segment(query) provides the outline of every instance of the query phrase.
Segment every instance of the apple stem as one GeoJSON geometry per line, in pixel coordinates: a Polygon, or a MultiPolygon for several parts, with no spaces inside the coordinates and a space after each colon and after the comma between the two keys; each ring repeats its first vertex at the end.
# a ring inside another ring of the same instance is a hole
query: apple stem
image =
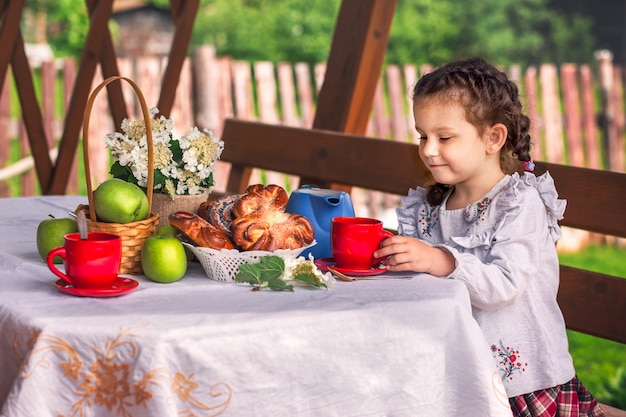
{"type": "Polygon", "coordinates": [[[55,216],[51,214],[49,214],[47,215],[51,218],[55,218],[55,216]]]}

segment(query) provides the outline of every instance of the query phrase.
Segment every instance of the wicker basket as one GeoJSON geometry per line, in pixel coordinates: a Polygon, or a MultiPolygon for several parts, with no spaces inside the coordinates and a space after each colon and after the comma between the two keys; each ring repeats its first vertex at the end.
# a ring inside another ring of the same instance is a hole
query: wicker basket
{"type": "Polygon", "coordinates": [[[142,274],[141,257],[141,250],[146,239],[155,234],[159,221],[159,215],[152,212],[152,199],[154,180],[154,167],[153,142],[149,111],[142,93],[136,83],[126,77],[114,76],[105,80],[91,93],[85,109],[83,127],[83,152],[87,190],[89,205],[78,205],[77,212],[81,210],[85,211],[89,231],[109,232],[121,236],[122,240],[122,260],[120,274],[142,274]],[[144,220],[125,224],[101,222],[96,217],[88,153],[88,132],[91,109],[98,93],[109,84],[115,80],[127,81],[133,88],[140,103],[146,126],[146,131],[148,146],[148,175],[147,194],[149,205],[149,216],[144,220]]]}
{"type": "Polygon", "coordinates": [[[195,246],[186,242],[182,244],[191,250],[201,264],[207,276],[211,279],[224,282],[235,282],[235,277],[239,271],[239,266],[245,263],[251,264],[260,262],[261,257],[271,255],[279,256],[286,260],[296,259],[302,252],[316,244],[315,240],[313,243],[298,249],[290,250],[278,250],[273,252],[265,251],[239,251],[235,249],[224,250],[217,250],[206,247],[195,246]]]}

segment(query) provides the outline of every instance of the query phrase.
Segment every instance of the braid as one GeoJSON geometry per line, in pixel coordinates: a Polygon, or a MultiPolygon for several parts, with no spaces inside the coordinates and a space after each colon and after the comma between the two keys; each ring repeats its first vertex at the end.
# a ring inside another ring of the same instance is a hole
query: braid
{"type": "MultiPolygon", "coordinates": [[[[477,128],[480,134],[484,133],[487,128],[497,123],[501,123],[507,127],[508,134],[501,152],[500,164],[504,172],[509,174],[518,170],[521,162],[530,161],[531,140],[529,131],[530,127],[530,120],[523,112],[518,86],[508,78],[506,74],[480,58],[475,58],[463,61],[452,62],[425,75],[418,81],[413,89],[413,99],[422,96],[428,96],[459,101],[465,110],[467,120],[477,128]]],[[[440,184],[430,184],[437,189],[432,191],[433,201],[437,200],[436,196],[443,198],[442,191],[448,188],[440,184]]],[[[431,188],[427,194],[431,196],[431,188]]]]}

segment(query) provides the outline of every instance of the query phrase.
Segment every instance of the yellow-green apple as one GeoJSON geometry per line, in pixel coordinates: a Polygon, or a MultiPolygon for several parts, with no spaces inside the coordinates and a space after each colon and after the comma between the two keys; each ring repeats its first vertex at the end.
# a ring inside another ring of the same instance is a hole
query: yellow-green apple
{"type": "Polygon", "coordinates": [[[113,178],[104,181],[95,189],[93,194],[94,200],[94,208],[97,216],[102,222],[121,223],[121,224],[144,220],[148,215],[149,202],[146,195],[140,187],[136,185],[117,178],[113,178]]]}
{"type": "MultiPolygon", "coordinates": [[[[169,225],[164,225],[159,227],[157,230],[156,234],[158,235],[162,235],[177,236],[180,232],[175,228],[171,225],[167,224],[169,225]]],[[[187,256],[187,260],[189,261],[194,259],[196,257],[193,253],[189,248],[185,246],[184,248],[187,256]]]]}
{"type": "MultiPolygon", "coordinates": [[[[39,223],[36,234],[36,244],[39,255],[45,261],[50,250],[64,245],[64,236],[69,233],[73,233],[78,231],[76,220],[69,218],[54,218],[51,214],[49,218],[44,220],[39,223]]],[[[63,261],[61,257],[57,256],[54,259],[54,263],[62,263],[63,261]]]]}
{"type": "Polygon", "coordinates": [[[156,232],[156,235],[160,235],[175,236],[179,233],[177,229],[170,225],[163,225],[158,228],[156,232]]]}
{"type": "Polygon", "coordinates": [[[187,268],[187,256],[183,244],[173,235],[163,233],[150,236],[145,241],[141,253],[141,262],[143,271],[147,278],[153,281],[163,283],[171,283],[179,280],[185,275],[187,268]]]}

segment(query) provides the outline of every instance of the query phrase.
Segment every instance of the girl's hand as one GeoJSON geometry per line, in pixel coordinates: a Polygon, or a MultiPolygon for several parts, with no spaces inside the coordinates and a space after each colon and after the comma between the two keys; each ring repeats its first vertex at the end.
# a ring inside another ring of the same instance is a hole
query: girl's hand
{"type": "Polygon", "coordinates": [[[450,253],[442,249],[435,248],[422,241],[414,238],[396,235],[383,240],[380,248],[373,254],[377,258],[385,258],[382,262],[389,271],[406,271],[425,272],[435,276],[446,276],[453,272],[455,268],[455,259],[450,253]]]}

